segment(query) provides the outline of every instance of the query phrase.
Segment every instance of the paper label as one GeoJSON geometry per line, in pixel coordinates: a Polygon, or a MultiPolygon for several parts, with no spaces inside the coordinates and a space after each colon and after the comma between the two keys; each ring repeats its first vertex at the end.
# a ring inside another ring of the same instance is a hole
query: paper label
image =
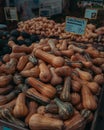
{"type": "Polygon", "coordinates": [[[44,10],[48,8],[48,10],[49,8],[51,12],[50,13],[51,16],[54,15],[62,13],[62,0],[40,0],[39,3],[39,7],[40,11],[41,9],[45,9],[44,10]]]}
{"type": "Polygon", "coordinates": [[[85,33],[86,26],[87,24],[87,20],[74,17],[66,17],[66,22],[65,31],[68,32],[75,34],[82,35],[85,33]]]}
{"type": "Polygon", "coordinates": [[[86,9],[85,12],[85,18],[92,19],[97,19],[98,10],[96,9],[86,9]]]}
{"type": "Polygon", "coordinates": [[[17,11],[16,7],[5,7],[4,9],[6,20],[18,20],[17,11]]]}

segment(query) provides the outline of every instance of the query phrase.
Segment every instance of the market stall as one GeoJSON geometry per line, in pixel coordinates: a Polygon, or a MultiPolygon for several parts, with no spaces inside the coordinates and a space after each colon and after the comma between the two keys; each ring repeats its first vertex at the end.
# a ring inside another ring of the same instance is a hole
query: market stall
{"type": "MultiPolygon", "coordinates": [[[[101,126],[100,130],[103,130],[104,110],[103,100],[104,94],[104,29],[103,22],[104,11],[102,7],[100,9],[92,7],[91,8],[92,4],[88,2],[85,8],[85,3],[78,0],[74,6],[76,8],[69,8],[74,4],[69,1],[67,11],[64,10],[67,4],[63,3],[64,9],[60,3],[61,0],[54,1],[45,1],[41,0],[39,7],[39,16],[38,17],[26,15],[25,10],[22,10],[21,16],[24,16],[22,21],[19,21],[18,13],[18,9],[15,7],[5,7],[5,15],[11,14],[5,18],[12,23],[15,19],[18,22],[13,30],[9,29],[0,31],[0,130],[99,130],[99,125],[101,126]],[[75,16],[74,9],[82,11],[81,14],[78,11],[75,16]]],[[[19,9],[24,8],[23,5],[27,6],[27,1],[24,5],[17,2],[19,9]]],[[[28,14],[31,10],[29,7],[28,14]]]]}

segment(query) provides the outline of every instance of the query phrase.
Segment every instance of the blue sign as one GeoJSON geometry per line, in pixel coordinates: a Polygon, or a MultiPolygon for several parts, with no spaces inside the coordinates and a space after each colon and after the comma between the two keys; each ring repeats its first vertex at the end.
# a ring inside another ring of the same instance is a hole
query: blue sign
{"type": "Polygon", "coordinates": [[[83,35],[85,32],[86,27],[87,23],[87,20],[83,19],[76,18],[74,17],[66,17],[66,24],[65,31],[68,32],[80,35],[83,35]]]}
{"type": "Polygon", "coordinates": [[[3,127],[3,130],[12,130],[12,129],[7,127],[3,127]]]}
{"type": "Polygon", "coordinates": [[[97,17],[98,10],[96,9],[86,9],[85,12],[85,18],[92,19],[96,19],[97,17]]]}

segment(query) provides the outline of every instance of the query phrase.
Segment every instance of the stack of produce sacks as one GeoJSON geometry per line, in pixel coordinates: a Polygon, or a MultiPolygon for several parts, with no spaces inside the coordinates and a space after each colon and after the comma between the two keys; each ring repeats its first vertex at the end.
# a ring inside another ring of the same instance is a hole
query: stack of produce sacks
{"type": "Polygon", "coordinates": [[[4,55],[1,63],[0,61],[0,118],[7,121],[11,122],[19,126],[25,127],[29,127],[29,129],[34,130],[53,130],[51,129],[58,130],[83,130],[86,124],[92,121],[94,113],[97,108],[98,102],[98,96],[100,93],[101,88],[104,81],[104,52],[99,51],[90,44],[86,44],[73,42],[69,40],[58,40],[46,38],[47,39],[41,39],[39,43],[34,43],[29,46],[24,45],[17,45],[13,40],[9,40],[8,45],[13,51],[9,54],[4,55]]]}

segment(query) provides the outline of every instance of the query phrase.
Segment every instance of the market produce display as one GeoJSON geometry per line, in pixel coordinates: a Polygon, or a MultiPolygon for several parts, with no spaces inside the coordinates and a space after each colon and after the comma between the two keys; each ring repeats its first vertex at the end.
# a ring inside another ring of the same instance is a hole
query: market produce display
{"type": "Polygon", "coordinates": [[[79,129],[79,125],[83,129],[87,123],[93,120],[93,116],[94,112],[97,108],[98,100],[97,95],[99,95],[101,88],[101,86],[104,82],[104,71],[101,67],[104,63],[104,52],[99,51],[90,44],[74,44],[69,40],[60,40],[50,39],[41,39],[39,43],[34,43],[27,47],[26,45],[17,45],[14,41],[10,40],[8,44],[12,49],[12,53],[4,55],[0,67],[0,88],[1,92],[0,101],[0,118],[8,121],[23,127],[28,127],[32,130],[36,129],[39,130],[45,129],[63,130],[63,129],[68,130],[74,130],[79,129]]]}
{"type": "MultiPolygon", "coordinates": [[[[93,42],[94,40],[94,39],[98,38],[99,34],[102,35],[100,34],[104,34],[104,27],[102,27],[98,29],[96,29],[96,26],[92,24],[87,24],[86,30],[84,35],[81,36],[69,33],[70,32],[65,32],[64,27],[65,29],[65,23],[56,23],[52,20],[48,20],[47,18],[43,17],[39,17],[37,18],[33,18],[33,19],[18,23],[18,29],[20,32],[24,31],[30,34],[36,34],[48,37],[52,37],[53,36],[61,38],[71,38],[69,39],[74,40],[80,42],[93,42]]],[[[103,40],[104,42],[104,37],[103,40]]]]}
{"type": "Polygon", "coordinates": [[[85,40],[82,40],[79,43],[77,38],[81,37],[83,39],[83,36],[80,36],[69,34],[68,39],[53,39],[48,37],[53,36],[60,36],[61,38],[62,32],[66,35],[67,33],[64,32],[64,24],[57,24],[53,21],[45,18],[37,18],[30,20],[18,24],[19,28],[11,32],[8,41],[8,46],[11,50],[8,54],[2,55],[2,59],[0,62],[0,119],[4,120],[19,126],[27,128],[31,130],[82,130],[85,128],[86,124],[92,122],[94,115],[95,111],[98,106],[99,97],[102,87],[104,83],[104,42],[103,36],[100,32],[102,28],[96,30],[95,26],[91,24],[86,27],[90,29],[95,34],[86,40],[92,40],[94,44],[86,43],[81,42],[85,40]],[[56,30],[54,30],[52,35],[48,32],[55,28],[56,26],[56,30]],[[38,27],[41,22],[41,28],[35,28],[36,26],[38,27]],[[57,32],[60,27],[62,30],[61,32],[57,32]],[[47,38],[42,38],[43,35],[47,35],[47,38]],[[36,30],[41,32],[37,33],[36,30]],[[41,36],[38,35],[42,32],[41,36]],[[59,33],[56,35],[55,32],[59,33]],[[43,29],[43,25],[45,26],[43,29]],[[47,34],[46,30],[48,30],[47,34]]]}

